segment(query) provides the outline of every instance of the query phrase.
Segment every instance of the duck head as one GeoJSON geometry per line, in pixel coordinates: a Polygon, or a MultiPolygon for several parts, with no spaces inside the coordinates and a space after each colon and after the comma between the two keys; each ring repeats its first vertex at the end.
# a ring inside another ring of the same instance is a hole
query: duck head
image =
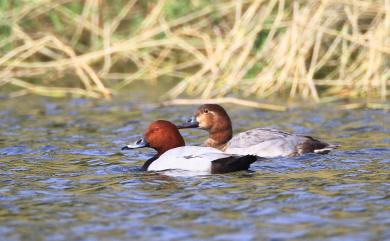
{"type": "Polygon", "coordinates": [[[183,138],[175,125],[168,121],[162,120],[158,120],[151,123],[145,132],[143,136],[132,144],[122,147],[122,150],[134,149],[138,148],[149,147],[155,149],[157,152],[156,157],[158,157],[167,151],[176,147],[185,146],[185,143],[183,138]]]}
{"type": "Polygon", "coordinates": [[[179,129],[194,128],[199,128],[205,130],[209,132],[209,138],[206,142],[207,146],[217,147],[226,144],[232,137],[232,124],[229,116],[223,107],[219,105],[215,104],[204,104],[197,109],[194,116],[190,118],[184,123],[177,126],[179,129]]]}

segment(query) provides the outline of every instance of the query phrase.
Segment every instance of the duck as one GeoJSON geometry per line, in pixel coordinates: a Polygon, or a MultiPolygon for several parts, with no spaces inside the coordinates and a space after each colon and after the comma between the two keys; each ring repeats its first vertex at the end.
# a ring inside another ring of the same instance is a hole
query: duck
{"type": "Polygon", "coordinates": [[[157,153],[151,158],[144,163],[141,169],[145,171],[155,171],[178,170],[198,172],[210,174],[220,174],[237,171],[248,170],[252,163],[260,158],[252,155],[237,155],[225,153],[215,148],[198,146],[185,146],[185,142],[176,125],[166,120],[156,120],[149,125],[143,136],[132,144],[122,147],[122,150],[128,150],[146,147],[154,149],[157,153]]]}
{"type": "Polygon", "coordinates": [[[306,153],[311,153],[326,154],[339,146],[331,144],[316,139],[310,136],[297,134],[293,134],[280,130],[268,128],[257,128],[242,132],[234,136],[233,135],[232,122],[228,114],[224,108],[217,104],[204,104],[197,109],[194,116],[190,118],[184,123],[177,125],[178,129],[195,128],[206,130],[209,134],[208,138],[204,144],[204,146],[216,148],[228,154],[247,155],[254,155],[265,158],[286,157],[291,157],[300,156],[306,153]]]}

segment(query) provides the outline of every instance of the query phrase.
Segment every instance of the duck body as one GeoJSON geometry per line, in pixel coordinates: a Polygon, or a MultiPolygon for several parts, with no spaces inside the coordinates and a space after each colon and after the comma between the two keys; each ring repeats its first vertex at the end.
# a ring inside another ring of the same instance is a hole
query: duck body
{"type": "Polygon", "coordinates": [[[249,168],[250,164],[257,160],[257,157],[248,155],[243,156],[228,154],[214,148],[208,147],[192,146],[176,147],[168,151],[152,162],[146,169],[147,171],[151,171],[180,170],[198,172],[213,174],[225,173],[234,171],[245,170],[249,168]]]}
{"type": "Polygon", "coordinates": [[[220,150],[211,147],[191,146],[186,146],[183,138],[179,132],[176,126],[168,121],[162,120],[157,120],[150,124],[144,135],[133,144],[123,147],[122,150],[134,149],[146,147],[155,149],[157,152],[153,157],[146,161],[142,167],[142,170],[147,171],[155,171],[180,170],[213,174],[218,174],[244,170],[248,170],[251,164],[260,158],[253,155],[238,155],[225,153],[220,150]]]}
{"type": "Polygon", "coordinates": [[[337,148],[337,145],[332,145],[309,136],[294,134],[274,129],[264,128],[257,128],[243,132],[233,136],[232,123],[228,114],[222,106],[215,104],[206,104],[199,107],[194,116],[184,123],[178,126],[179,129],[192,128],[199,128],[208,131],[209,135],[205,143],[206,146],[213,147],[230,154],[247,155],[255,155],[261,157],[275,157],[298,156],[307,153],[311,153],[326,154],[333,149],[337,148]]]}
{"type": "Polygon", "coordinates": [[[230,141],[229,140],[224,148],[225,152],[230,154],[247,155],[255,155],[270,158],[276,157],[297,156],[310,152],[324,154],[335,148],[334,146],[320,141],[308,136],[293,134],[275,129],[263,128],[257,128],[236,134],[230,141]]]}

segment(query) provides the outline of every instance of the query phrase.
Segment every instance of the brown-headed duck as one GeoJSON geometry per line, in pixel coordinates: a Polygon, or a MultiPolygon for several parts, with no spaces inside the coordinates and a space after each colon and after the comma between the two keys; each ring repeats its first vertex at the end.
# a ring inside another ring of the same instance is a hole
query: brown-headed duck
{"type": "Polygon", "coordinates": [[[248,170],[248,169],[252,163],[259,159],[258,157],[251,155],[234,155],[225,153],[217,149],[209,147],[191,146],[186,146],[183,138],[175,125],[168,121],[162,120],[158,120],[151,123],[142,137],[133,144],[123,147],[122,150],[133,149],[145,147],[149,147],[154,149],[158,152],[153,157],[145,162],[142,169],[146,171],[158,171],[180,169],[178,170],[192,171],[206,173],[217,174],[244,170],[248,170]]]}
{"type": "Polygon", "coordinates": [[[314,153],[325,154],[338,146],[333,145],[320,141],[309,136],[294,134],[274,129],[264,128],[255,128],[238,134],[233,137],[232,124],[230,117],[222,106],[215,104],[204,104],[197,109],[195,116],[191,118],[186,122],[178,126],[179,129],[190,128],[199,128],[209,132],[209,136],[205,143],[205,146],[216,148],[229,154],[248,155],[255,155],[263,157],[269,157],[298,156],[307,153],[314,153]]]}

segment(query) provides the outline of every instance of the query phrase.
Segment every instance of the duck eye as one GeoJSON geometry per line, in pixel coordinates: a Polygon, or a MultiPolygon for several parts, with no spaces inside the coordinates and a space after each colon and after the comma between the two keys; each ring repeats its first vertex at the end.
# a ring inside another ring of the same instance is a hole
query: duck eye
{"type": "Polygon", "coordinates": [[[204,113],[208,113],[210,111],[208,109],[204,109],[204,113]]]}
{"type": "Polygon", "coordinates": [[[149,132],[150,133],[154,133],[160,130],[157,128],[152,128],[154,129],[150,129],[149,132]]]}

